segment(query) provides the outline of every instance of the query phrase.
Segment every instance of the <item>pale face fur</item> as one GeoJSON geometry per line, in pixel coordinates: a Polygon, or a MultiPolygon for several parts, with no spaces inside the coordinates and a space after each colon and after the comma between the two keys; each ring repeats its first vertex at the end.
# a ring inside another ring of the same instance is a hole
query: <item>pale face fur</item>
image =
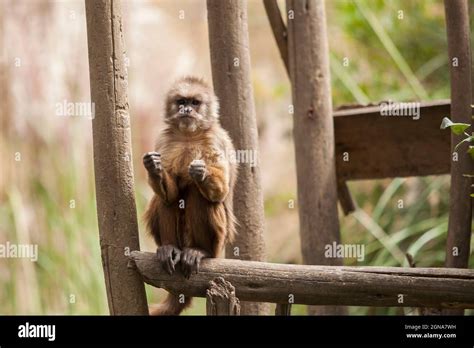
{"type": "Polygon", "coordinates": [[[166,100],[166,123],[184,133],[196,133],[208,129],[217,121],[219,104],[217,98],[209,86],[203,80],[193,77],[186,77],[177,81],[172,87],[168,93],[166,100]]]}

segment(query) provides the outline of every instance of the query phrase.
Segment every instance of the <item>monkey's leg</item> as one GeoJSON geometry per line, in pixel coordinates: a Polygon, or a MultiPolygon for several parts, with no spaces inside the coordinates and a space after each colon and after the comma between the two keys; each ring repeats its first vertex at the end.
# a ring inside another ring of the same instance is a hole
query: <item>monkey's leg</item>
{"type": "Polygon", "coordinates": [[[157,249],[157,255],[160,263],[165,270],[170,274],[174,273],[175,266],[179,261],[181,252],[176,246],[178,242],[176,234],[177,226],[178,207],[176,205],[172,206],[165,204],[159,195],[154,195],[149,205],[144,217],[146,221],[149,232],[152,234],[158,246],[162,246],[157,249]]]}
{"type": "Polygon", "coordinates": [[[149,152],[144,155],[143,160],[144,165],[147,170],[148,174],[148,181],[154,192],[161,197],[164,202],[169,205],[177,200],[179,191],[175,181],[163,167],[161,163],[161,155],[156,152],[149,152]]]}
{"type": "Polygon", "coordinates": [[[207,166],[203,160],[194,160],[189,167],[189,174],[193,179],[202,195],[210,202],[223,202],[229,191],[229,175],[225,169],[225,168],[217,166],[207,166]]]}

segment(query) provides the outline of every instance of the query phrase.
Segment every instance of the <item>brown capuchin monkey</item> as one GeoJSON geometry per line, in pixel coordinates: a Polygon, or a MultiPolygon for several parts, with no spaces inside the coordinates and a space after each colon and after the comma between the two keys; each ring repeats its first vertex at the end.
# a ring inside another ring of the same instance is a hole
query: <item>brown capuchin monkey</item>
{"type": "MultiPolygon", "coordinates": [[[[147,226],[158,246],[157,255],[163,269],[172,274],[178,267],[187,279],[194,273],[198,272],[201,259],[208,257],[218,257],[222,251],[226,242],[231,242],[235,234],[235,220],[232,203],[233,192],[237,171],[236,161],[230,161],[229,156],[235,151],[232,142],[226,131],[219,124],[219,105],[217,97],[207,83],[197,77],[184,77],[176,82],[166,96],[165,120],[166,126],[161,132],[158,138],[155,151],[146,153],[143,158],[144,165],[148,173],[148,182],[155,193],[145,214],[147,226]]],[[[169,293],[165,301],[150,311],[150,315],[178,315],[191,304],[191,299],[169,293]]]]}

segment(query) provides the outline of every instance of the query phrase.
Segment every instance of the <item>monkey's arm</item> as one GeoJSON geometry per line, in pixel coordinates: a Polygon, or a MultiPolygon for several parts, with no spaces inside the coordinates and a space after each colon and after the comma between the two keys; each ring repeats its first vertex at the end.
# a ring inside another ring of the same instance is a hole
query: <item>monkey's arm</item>
{"type": "Polygon", "coordinates": [[[154,192],[168,205],[176,201],[178,197],[178,189],[177,185],[175,181],[167,171],[162,167],[161,162],[161,155],[156,152],[150,152],[145,154],[143,160],[145,167],[148,172],[148,181],[154,192]]]}
{"type": "Polygon", "coordinates": [[[189,167],[189,174],[193,179],[202,195],[208,200],[212,202],[223,202],[229,192],[229,177],[228,171],[224,166],[212,165],[207,166],[203,160],[194,160],[189,167]]]}

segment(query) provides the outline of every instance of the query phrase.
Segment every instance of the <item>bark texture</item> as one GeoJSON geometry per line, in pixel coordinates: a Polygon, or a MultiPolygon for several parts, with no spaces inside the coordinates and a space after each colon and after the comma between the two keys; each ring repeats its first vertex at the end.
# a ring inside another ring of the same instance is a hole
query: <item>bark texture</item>
{"type": "Polygon", "coordinates": [[[92,101],[95,105],[95,117],[92,122],[97,209],[102,259],[109,307],[111,315],[148,315],[148,310],[144,286],[139,274],[127,267],[128,260],[127,251],[139,249],[137,217],[134,193],[129,108],[127,94],[127,73],[124,61],[125,52],[122,34],[122,23],[120,1],[108,0],[86,0],[87,29],[91,94],[92,101]]]}
{"type": "MultiPolygon", "coordinates": [[[[264,230],[263,196],[260,180],[260,169],[258,163],[258,136],[253,93],[250,75],[250,64],[249,43],[247,19],[247,2],[242,0],[208,0],[207,3],[212,72],[215,91],[220,101],[221,109],[220,117],[222,126],[229,132],[237,151],[243,154],[256,154],[257,162],[255,167],[248,163],[240,163],[234,198],[234,212],[239,223],[237,236],[235,242],[226,248],[226,257],[247,260],[263,261],[265,257],[265,249],[263,236],[264,230]]],[[[241,302],[241,314],[246,315],[266,314],[267,309],[265,304],[241,302]]]]}
{"type": "MultiPolygon", "coordinates": [[[[329,59],[324,2],[320,0],[287,0],[288,24],[289,63],[294,109],[294,125],[293,129],[297,174],[298,207],[300,224],[301,245],[304,263],[321,265],[342,264],[342,259],[329,259],[324,256],[325,245],[340,242],[337,202],[337,185],[335,165],[335,148],[329,64],[329,59]]],[[[345,314],[345,308],[327,307],[325,308],[309,308],[309,314],[345,314]]]]}

